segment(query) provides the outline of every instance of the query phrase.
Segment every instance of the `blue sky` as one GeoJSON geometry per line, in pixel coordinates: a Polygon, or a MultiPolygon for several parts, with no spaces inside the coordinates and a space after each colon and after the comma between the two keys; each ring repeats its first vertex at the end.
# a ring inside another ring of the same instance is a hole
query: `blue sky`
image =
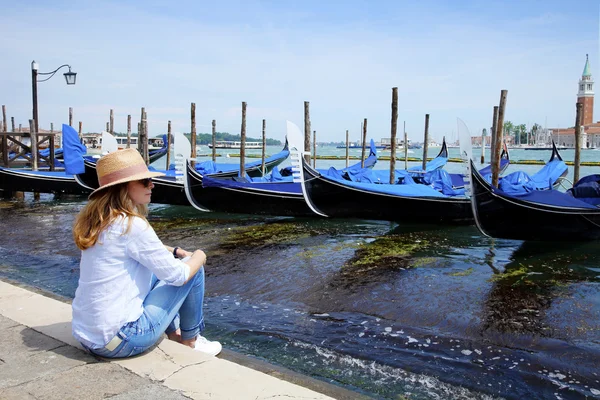
{"type": "Polygon", "coordinates": [[[404,121],[411,140],[422,140],[425,114],[430,113],[430,134],[435,138],[456,139],[456,117],[462,118],[475,136],[491,124],[493,106],[498,104],[501,89],[508,89],[506,120],[531,125],[535,122],[554,128],[574,125],[577,86],[588,52],[594,78],[600,81],[598,1],[582,0],[575,5],[562,1],[288,1],[127,1],[41,1],[11,2],[0,0],[0,72],[1,104],[6,104],[8,116],[25,126],[31,114],[31,61],[35,59],[45,73],[67,62],[78,73],[76,86],[66,86],[62,74],[38,85],[40,127],[68,122],[68,107],[74,107],[74,122],[83,121],[84,131],[102,131],[109,118],[109,109],[115,109],[115,131],[125,131],[128,113],[137,127],[141,106],[147,109],[151,136],[165,132],[169,119],[175,131],[190,132],[190,102],[196,102],[197,132],[209,132],[212,118],[217,120],[217,130],[240,133],[242,100],[248,103],[247,123],[249,136],[259,137],[263,118],[267,120],[267,137],[284,139],[286,119],[303,126],[304,101],[310,101],[311,122],[319,141],[343,141],[348,128],[351,140],[358,140],[362,119],[368,118],[368,136],[377,139],[390,136],[391,90],[395,85],[399,92],[399,135],[404,121]]]}

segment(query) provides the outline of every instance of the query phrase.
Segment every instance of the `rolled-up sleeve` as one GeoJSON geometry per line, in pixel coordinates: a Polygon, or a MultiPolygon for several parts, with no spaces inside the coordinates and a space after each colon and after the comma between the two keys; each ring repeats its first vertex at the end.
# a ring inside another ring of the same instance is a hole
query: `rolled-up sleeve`
{"type": "Polygon", "coordinates": [[[158,279],[170,285],[177,286],[181,286],[188,280],[190,273],[190,269],[188,265],[180,260],[176,259],[164,246],[153,229],[147,222],[140,218],[135,218],[130,231],[130,239],[126,247],[127,255],[131,257],[154,273],[158,279]]]}

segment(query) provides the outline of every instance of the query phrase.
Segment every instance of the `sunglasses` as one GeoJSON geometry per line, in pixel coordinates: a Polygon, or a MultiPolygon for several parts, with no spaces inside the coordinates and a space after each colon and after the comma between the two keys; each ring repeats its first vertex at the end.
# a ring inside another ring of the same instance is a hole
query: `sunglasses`
{"type": "Polygon", "coordinates": [[[145,178],[138,181],[146,188],[149,187],[152,182],[152,178],[145,178]]]}

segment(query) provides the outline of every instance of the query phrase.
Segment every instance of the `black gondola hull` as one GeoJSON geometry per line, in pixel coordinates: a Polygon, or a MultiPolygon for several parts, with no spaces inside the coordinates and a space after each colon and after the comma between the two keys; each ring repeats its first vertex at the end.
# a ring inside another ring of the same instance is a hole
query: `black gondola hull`
{"type": "Polygon", "coordinates": [[[316,209],[331,217],[387,220],[402,223],[406,222],[435,223],[472,223],[472,213],[469,199],[463,198],[409,197],[378,193],[345,185],[324,178],[316,171],[303,163],[306,193],[308,198],[316,209]]]}
{"type": "Polygon", "coordinates": [[[189,206],[190,204],[185,193],[185,190],[183,182],[179,182],[173,177],[159,177],[152,179],[154,186],[152,190],[151,202],[159,204],[180,205],[189,206]]]}
{"type": "Polygon", "coordinates": [[[74,177],[69,175],[59,176],[50,176],[37,174],[33,171],[5,168],[0,168],[0,189],[7,191],[36,192],[41,193],[85,195],[91,191],[81,186],[75,181],[74,177]]]}
{"type": "Polygon", "coordinates": [[[202,186],[203,177],[187,163],[187,178],[189,201],[198,209],[218,212],[261,215],[284,216],[315,216],[314,212],[308,207],[301,192],[300,184],[293,184],[298,186],[298,192],[294,193],[275,191],[270,191],[247,187],[206,187],[202,186]]]}
{"type": "MultiPolygon", "coordinates": [[[[165,177],[167,176],[153,178],[154,187],[152,190],[152,194],[151,199],[152,203],[175,205],[190,205],[185,194],[184,185],[182,182],[177,182],[174,177],[165,177]]],[[[82,186],[89,189],[94,190],[99,187],[95,163],[85,159],[84,163],[85,169],[84,173],[75,176],[75,180],[82,186]]]]}
{"type": "Polygon", "coordinates": [[[577,241],[594,240],[600,238],[600,210],[586,209],[578,209],[533,203],[513,197],[508,197],[494,192],[491,187],[474,169],[472,164],[471,180],[472,184],[472,205],[476,223],[481,232],[490,237],[532,241],[577,241]]]}

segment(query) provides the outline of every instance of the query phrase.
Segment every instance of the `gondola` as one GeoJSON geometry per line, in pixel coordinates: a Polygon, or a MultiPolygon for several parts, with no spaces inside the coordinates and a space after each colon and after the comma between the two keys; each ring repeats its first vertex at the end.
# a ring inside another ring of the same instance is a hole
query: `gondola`
{"type": "MultiPolygon", "coordinates": [[[[152,203],[175,205],[189,205],[184,189],[183,183],[181,179],[177,179],[177,175],[175,170],[159,171],[165,173],[165,176],[157,177],[153,178],[154,187],[152,190],[152,203]]],[[[81,186],[91,191],[99,187],[96,169],[96,159],[84,158],[85,169],[84,173],[74,175],[75,181],[81,186]]]]}
{"type": "MultiPolygon", "coordinates": [[[[463,223],[470,223],[472,219],[469,200],[458,190],[456,196],[444,194],[428,185],[414,183],[415,179],[423,179],[423,175],[410,170],[406,171],[396,171],[396,182],[401,181],[405,184],[395,184],[379,183],[383,171],[378,171],[364,179],[352,181],[324,175],[311,167],[304,159],[302,163],[304,179],[302,183],[306,201],[316,210],[320,213],[331,217],[387,220],[399,222],[411,222],[434,223],[442,222],[463,223]]],[[[443,158],[448,159],[444,144],[438,155],[441,159],[438,163],[434,159],[430,161],[432,166],[445,164],[443,158]]],[[[448,177],[448,190],[452,190],[449,175],[448,177]]],[[[441,168],[433,168],[434,173],[441,168]]]]}
{"type": "Polygon", "coordinates": [[[476,224],[478,228],[484,235],[499,238],[533,241],[577,241],[594,240],[600,238],[600,208],[581,199],[557,190],[535,190],[521,194],[510,194],[498,188],[492,187],[490,183],[479,174],[471,162],[471,182],[472,188],[471,203],[476,224]]]}
{"type": "MultiPolygon", "coordinates": [[[[80,190],[84,190],[88,193],[94,190],[99,186],[96,171],[96,164],[97,158],[85,155],[86,148],[78,142],[77,133],[72,127],[63,124],[63,138],[74,138],[65,144],[65,163],[66,171],[73,173],[73,180],[79,186],[80,190]]],[[[183,189],[183,183],[180,177],[178,180],[175,170],[166,172],[166,176],[152,179],[155,185],[152,195],[152,202],[157,203],[180,205],[189,205],[183,189]]],[[[102,142],[108,145],[110,141],[108,137],[107,140],[102,142]]]]}
{"type": "MultiPolygon", "coordinates": [[[[177,178],[176,170],[169,170],[167,171],[159,171],[165,173],[165,176],[157,177],[153,178],[154,187],[152,191],[152,203],[176,205],[189,205],[184,189],[183,181],[177,178]]],[[[99,185],[96,170],[96,158],[85,157],[83,161],[84,165],[84,172],[74,175],[75,181],[82,187],[91,191],[96,189],[99,185]]]]}
{"type": "MultiPolygon", "coordinates": [[[[239,175],[239,165],[230,163],[215,163],[210,161],[200,163],[196,162],[196,168],[204,175],[209,175],[212,177],[233,177],[239,175]]],[[[97,177],[95,165],[98,157],[84,156],[84,163],[85,171],[77,176],[77,181],[84,186],[90,188],[94,188],[98,187],[97,177]]],[[[286,141],[284,148],[281,151],[274,155],[265,159],[265,166],[266,170],[270,170],[277,165],[284,161],[289,155],[288,145],[286,141]]],[[[262,173],[261,168],[262,160],[250,162],[246,164],[246,173],[250,176],[260,176],[262,173]]],[[[172,163],[169,170],[156,170],[167,173],[167,175],[174,175],[175,167],[172,163]]],[[[183,193],[183,186],[181,182],[180,192],[183,193]]],[[[173,186],[173,183],[169,181],[168,187],[173,186]]],[[[153,202],[157,201],[153,197],[153,202]]]]}
{"type": "Polygon", "coordinates": [[[284,216],[311,216],[315,214],[304,200],[300,183],[292,181],[254,182],[246,178],[214,178],[210,176],[203,176],[187,162],[185,188],[189,203],[198,210],[206,212],[213,211],[232,213],[284,216]]]}
{"type": "MultiPolygon", "coordinates": [[[[212,211],[264,215],[289,216],[314,216],[320,214],[305,201],[302,190],[301,181],[300,151],[298,146],[302,146],[302,139],[294,124],[288,122],[287,136],[292,144],[290,151],[290,158],[292,162],[291,175],[282,177],[275,168],[271,176],[265,178],[204,176],[188,162],[185,181],[186,191],[190,204],[200,211],[212,211]]],[[[342,174],[352,174],[364,168],[372,168],[377,160],[375,145],[371,140],[370,155],[361,166],[361,162],[336,172],[342,174]]],[[[328,174],[324,169],[321,173],[328,174]]]]}
{"type": "MultiPolygon", "coordinates": [[[[166,173],[164,177],[153,178],[154,187],[152,195],[152,202],[155,203],[175,205],[190,205],[184,187],[183,176],[178,174],[173,163],[168,170],[155,170],[166,173]]],[[[87,156],[83,158],[84,172],[75,175],[75,180],[82,186],[88,189],[93,190],[98,187],[98,182],[96,170],[96,164],[97,158],[87,156]]],[[[239,173],[239,166],[232,164],[213,164],[211,177],[218,177],[237,176],[239,173]]],[[[271,168],[281,163],[289,154],[287,141],[282,151],[264,161],[271,168]]],[[[261,169],[262,160],[246,164],[248,173],[258,174],[261,169]]],[[[175,146],[182,141],[187,141],[189,147],[189,142],[185,136],[179,135],[180,139],[175,141],[175,146]]],[[[197,163],[196,169],[203,170],[206,168],[198,165],[204,163],[197,163]]],[[[180,153],[187,155],[185,150],[180,153]]]]}
{"type": "Polygon", "coordinates": [[[470,204],[464,196],[446,196],[429,186],[417,184],[404,185],[355,182],[336,179],[322,175],[303,160],[304,179],[303,184],[307,202],[315,209],[328,216],[333,217],[385,220],[400,222],[421,222],[426,223],[449,222],[471,222],[470,204]]]}
{"type": "MultiPolygon", "coordinates": [[[[275,167],[279,165],[290,156],[289,147],[287,139],[281,151],[269,157],[265,158],[265,169],[263,175],[262,166],[262,160],[258,160],[245,163],[245,169],[246,175],[253,178],[262,176],[270,172],[275,167]]],[[[196,169],[201,175],[205,176],[209,175],[215,178],[224,178],[235,177],[239,175],[240,168],[239,165],[231,163],[218,163],[211,161],[205,161],[203,162],[196,162],[196,169]]]]}
{"type": "Polygon", "coordinates": [[[53,171],[43,170],[33,171],[29,169],[0,167],[0,189],[13,192],[31,192],[61,194],[86,195],[92,191],[81,186],[77,183],[72,175],[67,174],[63,171],[53,171]]]}

